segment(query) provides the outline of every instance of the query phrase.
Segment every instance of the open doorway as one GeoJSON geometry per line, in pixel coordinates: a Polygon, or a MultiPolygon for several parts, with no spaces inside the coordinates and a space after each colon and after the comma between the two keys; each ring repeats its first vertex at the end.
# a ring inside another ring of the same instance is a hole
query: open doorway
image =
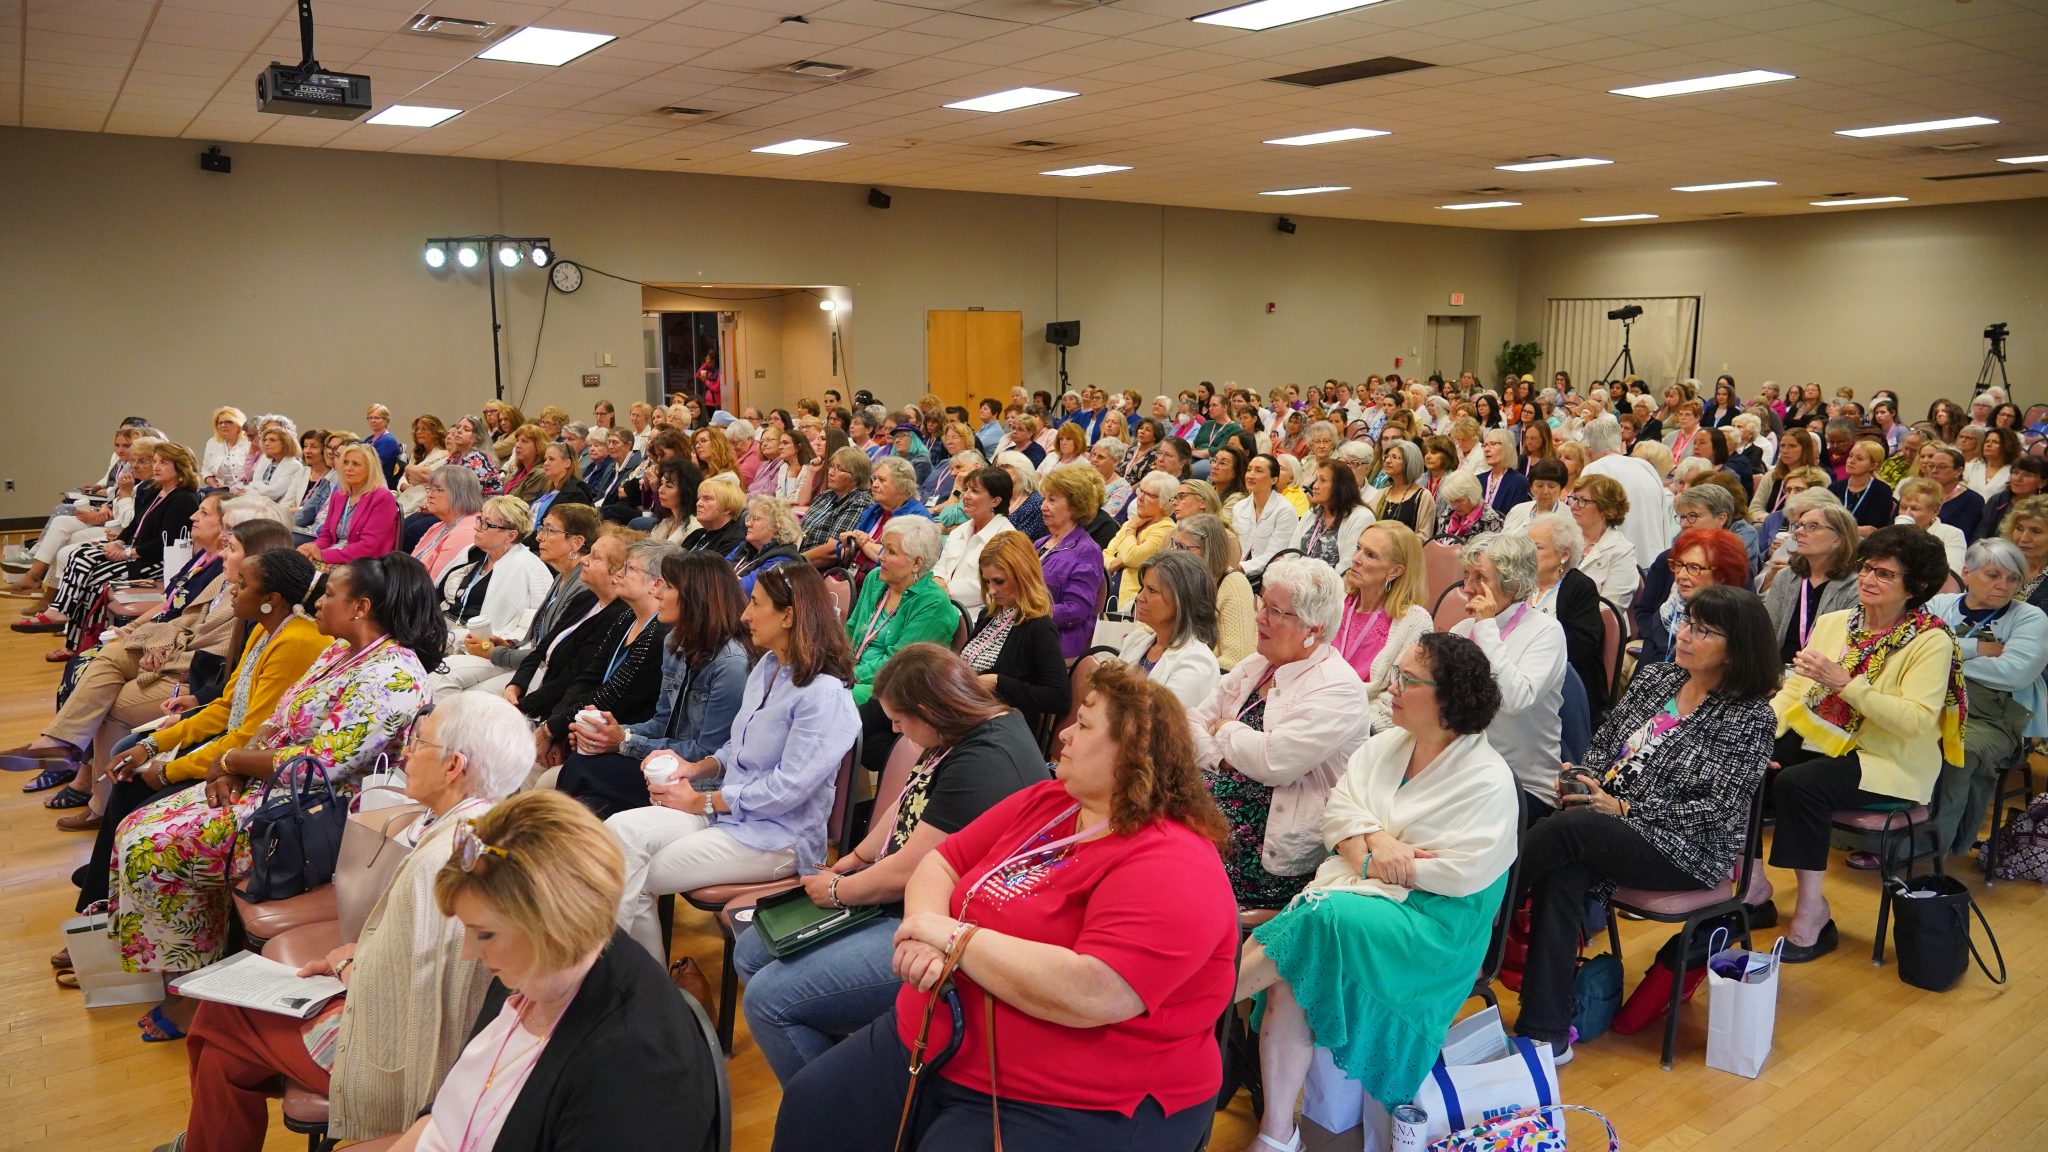
{"type": "Polygon", "coordinates": [[[652,403],[680,391],[698,399],[709,409],[722,409],[738,415],[749,409],[789,408],[799,396],[817,396],[830,387],[852,396],[850,339],[851,295],[836,285],[643,284],[642,301],[648,348],[647,385],[652,403]]]}
{"type": "Polygon", "coordinates": [[[723,400],[723,372],[726,360],[720,338],[719,313],[707,311],[664,313],[660,315],[661,386],[664,397],[682,393],[696,399],[708,409],[720,408],[723,400]]]}
{"type": "Polygon", "coordinates": [[[1428,372],[1440,374],[1446,379],[1456,380],[1461,372],[1470,370],[1483,376],[1479,369],[1479,317],[1468,315],[1432,315],[1427,317],[1427,333],[1424,351],[1424,366],[1428,372]]]}

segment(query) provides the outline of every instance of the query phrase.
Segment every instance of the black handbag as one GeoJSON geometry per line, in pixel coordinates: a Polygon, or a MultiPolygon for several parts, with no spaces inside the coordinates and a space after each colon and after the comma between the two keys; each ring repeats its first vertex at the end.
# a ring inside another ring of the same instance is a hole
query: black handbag
{"type": "Polygon", "coordinates": [[[1892,906],[1894,922],[1894,939],[1900,978],[1909,985],[1937,992],[1951,989],[1966,974],[1971,958],[1995,984],[2006,983],[2006,966],[1993,933],[1969,890],[1958,880],[1943,873],[1909,878],[1893,878],[1892,906]],[[1974,911],[2000,967],[1997,977],[1992,975],[1971,937],[1969,918],[1974,911]]]}
{"type": "Polygon", "coordinates": [[[296,896],[330,882],[337,868],[347,817],[347,801],[334,791],[320,762],[304,754],[278,765],[241,833],[249,838],[252,868],[235,895],[254,904],[296,896]],[[273,796],[273,790],[281,779],[290,782],[273,796]]]}

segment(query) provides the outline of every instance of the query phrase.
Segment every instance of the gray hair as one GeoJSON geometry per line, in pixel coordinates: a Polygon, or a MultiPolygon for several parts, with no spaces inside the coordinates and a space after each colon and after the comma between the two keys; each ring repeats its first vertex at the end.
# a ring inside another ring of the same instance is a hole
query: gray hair
{"type": "Polygon", "coordinates": [[[1694,506],[1725,520],[1731,522],[1737,517],[1737,509],[1733,495],[1717,484],[1699,484],[1688,488],[1676,495],[1673,507],[1694,506]]]}
{"type": "Polygon", "coordinates": [[[857,410],[857,414],[869,427],[872,431],[889,425],[890,419],[888,409],[883,405],[876,403],[857,410]]]}
{"type": "Polygon", "coordinates": [[[1263,573],[1263,589],[1267,594],[1276,589],[1289,592],[1293,603],[1293,614],[1308,628],[1317,633],[1318,643],[1327,642],[1335,635],[1340,618],[1344,595],[1341,579],[1332,567],[1320,561],[1305,557],[1289,556],[1270,563],[1263,573]]]}
{"type": "Polygon", "coordinates": [[[1580,440],[1589,453],[1595,455],[1620,453],[1622,444],[1619,422],[1611,416],[1603,415],[1585,424],[1580,431],[1580,440]]]}
{"type": "Polygon", "coordinates": [[[1106,437],[1097,441],[1094,447],[1103,450],[1114,463],[1121,463],[1127,456],[1129,448],[1123,441],[1112,437],[1106,437]]]}
{"type": "Polygon", "coordinates": [[[1992,537],[1974,542],[1967,550],[1963,567],[1966,572],[1989,566],[2001,567],[2023,582],[2029,575],[2024,557],[2016,545],[2002,538],[1992,537]]]}
{"type": "Polygon", "coordinates": [[[1338,445],[1332,454],[1332,458],[1348,466],[1367,469],[1373,468],[1376,462],[1376,457],[1371,445],[1363,441],[1351,441],[1347,440],[1338,445]]]}
{"type": "Polygon", "coordinates": [[[929,518],[920,516],[898,516],[890,519],[882,533],[883,540],[895,537],[899,548],[917,563],[916,578],[920,579],[930,573],[942,551],[944,539],[936,523],[929,518]]]}
{"type": "Polygon", "coordinates": [[[1237,566],[1237,545],[1233,532],[1221,517],[1207,513],[1199,513],[1177,521],[1174,528],[1175,533],[1184,532],[1199,542],[1201,561],[1214,579],[1218,581],[1237,566]]]}
{"type": "Polygon", "coordinates": [[[1505,453],[1506,466],[1511,469],[1520,466],[1520,455],[1518,443],[1519,435],[1517,431],[1506,428],[1497,427],[1487,429],[1482,436],[1485,442],[1496,442],[1501,445],[1505,453]]]}
{"type": "Polygon", "coordinates": [[[468,423],[473,436],[481,446],[489,435],[481,416],[465,414],[447,426],[452,429],[456,424],[468,423]]]}
{"type": "Polygon", "coordinates": [[[565,437],[573,437],[579,439],[587,439],[591,428],[581,421],[572,421],[564,424],[562,430],[565,437]]]}
{"type": "Polygon", "coordinates": [[[465,759],[464,795],[495,802],[520,790],[531,770],[533,761],[533,724],[514,706],[495,693],[459,692],[445,695],[435,702],[429,713],[437,719],[436,742],[448,756],[461,755],[465,759]]]}
{"type": "Polygon", "coordinates": [[[1398,439],[1385,446],[1385,450],[1390,453],[1398,453],[1404,461],[1404,482],[1411,485],[1421,483],[1424,475],[1424,465],[1421,451],[1415,443],[1406,439],[1398,439]]]}
{"type": "Polygon", "coordinates": [[[1484,498],[1483,491],[1477,479],[1469,473],[1461,471],[1453,471],[1440,483],[1436,498],[1440,504],[1446,506],[1461,497],[1476,504],[1484,498]]]}
{"type": "Polygon", "coordinates": [[[948,464],[957,469],[964,465],[975,471],[988,465],[985,458],[979,451],[972,449],[967,449],[955,454],[948,459],[948,464]]]}
{"type": "Polygon", "coordinates": [[[675,542],[643,538],[632,542],[626,552],[625,564],[638,563],[650,577],[659,578],[664,564],[668,559],[681,553],[681,547],[675,542]]]}
{"type": "Polygon", "coordinates": [[[878,473],[886,473],[894,485],[905,499],[914,499],[918,494],[918,485],[914,467],[909,460],[899,456],[882,456],[874,461],[874,470],[878,473]]]}
{"type": "Polygon", "coordinates": [[[727,425],[725,430],[728,440],[737,444],[744,443],[753,439],[755,435],[754,424],[742,418],[734,420],[727,425]]]}
{"type": "Polygon", "coordinates": [[[244,493],[221,500],[220,513],[223,527],[231,529],[252,521],[267,519],[291,528],[293,523],[281,505],[266,497],[256,493],[244,493]]]}
{"type": "Polygon", "coordinates": [[[1327,420],[1318,420],[1309,426],[1307,430],[1307,438],[1312,442],[1318,435],[1327,435],[1332,439],[1333,443],[1340,439],[1340,434],[1335,424],[1327,420]]]}
{"type": "Polygon", "coordinates": [[[1218,641],[1216,584],[1203,562],[1190,553],[1169,548],[1156,553],[1139,566],[1139,577],[1141,582],[1147,574],[1155,572],[1174,602],[1174,633],[1166,639],[1169,647],[1180,646],[1192,638],[1213,649],[1218,641]]]}
{"type": "Polygon", "coordinates": [[[481,511],[484,499],[480,482],[476,474],[467,467],[449,464],[436,468],[430,477],[430,482],[437,484],[443,489],[447,502],[458,516],[472,515],[481,511]]]}
{"type": "Polygon", "coordinates": [[[1481,558],[1491,562],[1496,570],[1503,597],[1510,602],[1525,600],[1535,589],[1537,566],[1534,544],[1524,535],[1512,535],[1497,532],[1482,534],[1465,545],[1460,552],[1460,564],[1468,568],[1481,558]]]}
{"type": "Polygon", "coordinates": [[[612,430],[598,426],[589,428],[585,434],[586,447],[594,447],[610,443],[612,437],[612,430]]]}
{"type": "Polygon", "coordinates": [[[1549,529],[1552,536],[1552,545],[1562,556],[1562,568],[1567,571],[1576,569],[1583,559],[1585,548],[1584,535],[1573,517],[1561,509],[1553,508],[1553,511],[1532,514],[1525,530],[1532,532],[1540,527],[1549,529]]]}
{"type": "Polygon", "coordinates": [[[750,516],[757,511],[768,517],[772,526],[771,539],[778,543],[793,544],[802,539],[802,529],[786,502],[779,497],[757,494],[747,498],[744,515],[750,516]]]}
{"type": "Polygon", "coordinates": [[[1169,503],[1181,482],[1178,478],[1162,471],[1154,471],[1146,472],[1138,481],[1135,486],[1138,490],[1148,493],[1163,504],[1169,503]]]}
{"type": "MultiPolygon", "coordinates": [[[[1000,453],[993,462],[995,466],[1002,468],[1012,474],[1020,493],[1034,493],[1039,491],[1039,477],[1035,466],[1028,456],[1018,451],[1014,450],[1000,453]]],[[[1019,495],[1013,498],[1020,503],[1023,497],[1019,495]]]]}
{"type": "Polygon", "coordinates": [[[1671,473],[1672,478],[1681,483],[1689,484],[1694,480],[1717,470],[1713,462],[1707,458],[1696,456],[1688,456],[1683,459],[1676,461],[1671,473]]]}
{"type": "Polygon", "coordinates": [[[846,445],[833,452],[829,462],[837,465],[850,474],[854,479],[856,489],[864,490],[873,476],[873,463],[862,450],[851,445],[846,445]]]}

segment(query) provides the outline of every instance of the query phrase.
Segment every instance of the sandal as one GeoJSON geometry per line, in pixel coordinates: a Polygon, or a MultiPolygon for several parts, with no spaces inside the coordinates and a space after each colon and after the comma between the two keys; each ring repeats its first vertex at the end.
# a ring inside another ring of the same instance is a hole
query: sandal
{"type": "Polygon", "coordinates": [[[144,1043],[167,1043],[185,1039],[186,1035],[185,1031],[172,1023],[164,1012],[162,1005],[158,1005],[137,1023],[142,1032],[141,1038],[144,1043]]]}
{"type": "Polygon", "coordinates": [[[55,983],[62,989],[79,990],[81,986],[76,972],[68,968],[57,970],[54,974],[55,983]]]}
{"type": "Polygon", "coordinates": [[[53,969],[69,969],[73,967],[67,948],[53,954],[50,958],[50,963],[53,969]]]}
{"type": "Polygon", "coordinates": [[[88,806],[92,799],[91,793],[74,789],[68,782],[54,794],[43,802],[45,808],[55,810],[69,810],[88,806]]]}
{"type": "Polygon", "coordinates": [[[77,657],[78,653],[71,649],[59,647],[45,654],[44,659],[47,663],[54,663],[58,664],[67,663],[77,657]]]}
{"type": "Polygon", "coordinates": [[[22,788],[23,793],[36,793],[67,786],[76,775],[78,770],[78,763],[69,761],[52,762],[22,788]]]}
{"type": "Polygon", "coordinates": [[[34,613],[11,625],[13,631],[25,634],[41,634],[62,632],[68,620],[55,616],[50,612],[45,610],[34,613]]]}

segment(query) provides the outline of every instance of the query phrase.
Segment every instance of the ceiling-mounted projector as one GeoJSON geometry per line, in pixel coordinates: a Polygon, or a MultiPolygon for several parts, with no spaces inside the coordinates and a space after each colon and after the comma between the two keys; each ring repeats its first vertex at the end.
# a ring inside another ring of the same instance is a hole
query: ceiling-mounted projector
{"type": "Polygon", "coordinates": [[[314,30],[310,0],[299,0],[298,5],[303,58],[297,66],[273,62],[255,79],[259,111],[270,114],[297,115],[354,121],[368,112],[372,105],[370,76],[324,70],[314,55],[314,30]]]}

